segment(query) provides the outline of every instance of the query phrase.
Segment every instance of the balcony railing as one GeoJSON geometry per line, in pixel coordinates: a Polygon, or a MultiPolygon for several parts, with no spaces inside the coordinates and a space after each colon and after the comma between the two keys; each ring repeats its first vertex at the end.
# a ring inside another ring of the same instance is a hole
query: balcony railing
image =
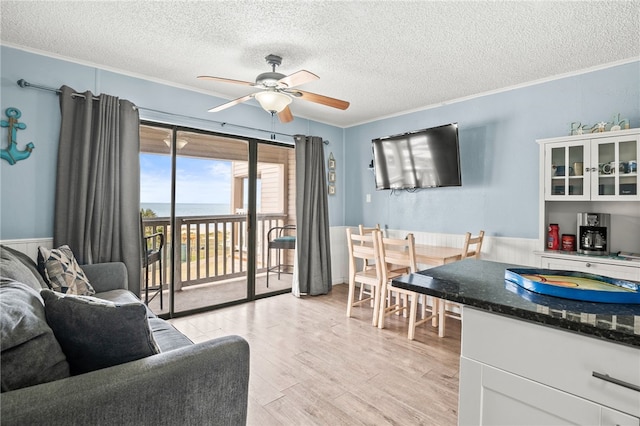
{"type": "MultiPolygon", "coordinates": [[[[166,269],[164,276],[168,278],[171,265],[169,260],[172,252],[176,261],[174,266],[176,289],[192,285],[213,282],[243,276],[247,273],[247,215],[217,215],[219,216],[176,217],[176,226],[179,227],[180,244],[173,245],[170,218],[165,217],[153,218],[143,218],[144,233],[162,232],[165,236],[165,247],[162,254],[163,264],[166,269]]],[[[280,214],[257,214],[256,255],[256,273],[267,272],[267,232],[273,227],[287,225],[287,216],[280,214]]],[[[150,272],[150,287],[157,287],[159,283],[159,275],[158,264],[154,264],[150,272]]]]}

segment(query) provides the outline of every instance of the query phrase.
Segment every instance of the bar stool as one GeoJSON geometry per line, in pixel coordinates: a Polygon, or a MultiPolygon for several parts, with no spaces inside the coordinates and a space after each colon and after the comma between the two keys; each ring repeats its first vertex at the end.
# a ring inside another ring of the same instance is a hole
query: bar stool
{"type": "Polygon", "coordinates": [[[293,264],[281,263],[281,250],[290,250],[295,249],[296,243],[296,236],[291,234],[296,230],[296,225],[286,225],[271,228],[267,234],[268,247],[267,250],[267,274],[266,287],[269,288],[269,273],[273,271],[277,272],[279,280],[281,272],[282,273],[292,274],[293,264]],[[276,253],[276,265],[271,266],[270,254],[273,249],[277,250],[276,253]],[[290,267],[290,271],[286,270],[290,267]]]}
{"type": "Polygon", "coordinates": [[[160,295],[160,309],[163,310],[163,276],[162,253],[162,249],[164,246],[164,234],[161,232],[156,232],[149,235],[145,235],[145,228],[142,222],[142,215],[140,219],[142,239],[142,266],[145,270],[145,304],[147,305],[155,296],[160,295]],[[152,287],[151,289],[153,293],[150,299],[149,297],[150,283],[149,268],[156,263],[158,263],[159,277],[159,283],[157,288],[152,287]]]}

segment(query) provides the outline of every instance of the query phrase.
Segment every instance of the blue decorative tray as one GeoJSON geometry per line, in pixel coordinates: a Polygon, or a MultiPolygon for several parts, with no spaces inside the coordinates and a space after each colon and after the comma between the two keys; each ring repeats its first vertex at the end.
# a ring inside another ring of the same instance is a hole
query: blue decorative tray
{"type": "Polygon", "coordinates": [[[640,304],[640,283],[632,281],[617,279],[593,274],[570,271],[542,269],[525,269],[507,268],[505,272],[505,279],[516,284],[525,289],[536,293],[563,298],[592,302],[632,304],[640,304]]]}

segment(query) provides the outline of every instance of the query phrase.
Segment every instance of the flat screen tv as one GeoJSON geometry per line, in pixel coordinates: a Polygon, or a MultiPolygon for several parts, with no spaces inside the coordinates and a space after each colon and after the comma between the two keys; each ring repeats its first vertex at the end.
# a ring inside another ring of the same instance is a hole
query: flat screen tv
{"type": "Polygon", "coordinates": [[[457,123],[449,124],[407,133],[379,138],[372,140],[376,189],[380,190],[389,189],[408,189],[429,188],[451,186],[461,186],[461,177],[457,123]]]}

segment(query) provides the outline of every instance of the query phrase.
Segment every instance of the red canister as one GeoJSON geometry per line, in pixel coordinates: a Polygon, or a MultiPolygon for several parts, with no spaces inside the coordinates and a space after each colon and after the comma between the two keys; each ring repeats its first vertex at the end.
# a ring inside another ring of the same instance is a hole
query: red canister
{"type": "Polygon", "coordinates": [[[550,224],[548,230],[547,248],[551,250],[559,250],[560,246],[559,228],[558,224],[550,224]]]}
{"type": "Polygon", "coordinates": [[[567,251],[575,251],[576,249],[575,242],[577,237],[573,234],[562,234],[562,250],[567,251]]]}

